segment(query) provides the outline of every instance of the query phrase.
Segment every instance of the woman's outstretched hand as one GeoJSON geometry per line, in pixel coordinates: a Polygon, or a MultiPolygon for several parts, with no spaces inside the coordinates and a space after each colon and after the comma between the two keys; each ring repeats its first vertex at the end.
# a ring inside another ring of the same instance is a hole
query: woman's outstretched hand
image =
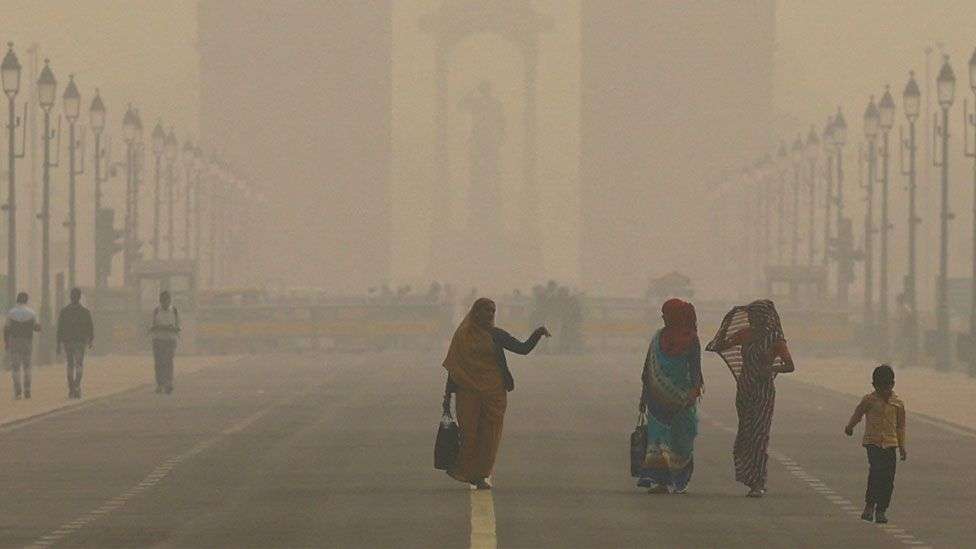
{"type": "Polygon", "coordinates": [[[551,337],[551,334],[546,327],[542,326],[539,326],[535,331],[535,333],[537,333],[544,337],[548,338],[551,337]]]}

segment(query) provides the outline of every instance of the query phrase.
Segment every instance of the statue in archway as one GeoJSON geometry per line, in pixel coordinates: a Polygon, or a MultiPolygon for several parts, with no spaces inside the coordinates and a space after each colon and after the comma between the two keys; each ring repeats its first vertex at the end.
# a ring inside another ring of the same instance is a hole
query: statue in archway
{"type": "MultiPolygon", "coordinates": [[[[503,103],[493,95],[491,83],[484,81],[460,100],[460,107],[470,114],[472,123],[469,139],[469,161],[470,187],[469,202],[472,212],[481,212],[472,216],[472,221],[485,217],[501,220],[500,165],[500,152],[506,138],[506,122],[503,103]]],[[[496,223],[491,229],[502,230],[502,223],[496,223]]]]}

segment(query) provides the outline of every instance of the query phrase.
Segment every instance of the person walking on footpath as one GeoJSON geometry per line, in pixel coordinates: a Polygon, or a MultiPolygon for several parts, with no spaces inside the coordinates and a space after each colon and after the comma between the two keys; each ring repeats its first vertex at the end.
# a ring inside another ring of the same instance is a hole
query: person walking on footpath
{"type": "Polygon", "coordinates": [[[16,296],[16,306],[8,312],[4,330],[4,341],[8,359],[8,364],[12,374],[15,400],[31,399],[31,359],[33,344],[33,336],[35,332],[40,332],[41,328],[35,312],[27,306],[29,299],[28,293],[22,292],[16,296]]]}
{"type": "Polygon", "coordinates": [[[57,344],[56,351],[59,356],[64,348],[66,363],[66,373],[69,399],[80,399],[83,370],[86,349],[92,349],[94,340],[94,325],[90,311],[81,304],[82,291],[78,288],[73,288],[70,293],[70,303],[62,309],[59,315],[57,327],[57,344]]]}
{"type": "Polygon", "coordinates": [[[768,450],[776,392],[774,382],[777,373],[792,373],[795,368],[782,328],[779,316],[771,300],[758,300],[746,306],[735,307],[726,316],[717,334],[706,350],[718,353],[730,369],[736,382],[736,398],[735,403],[738,419],[738,428],[733,451],[736,480],[750,488],[747,497],[760,498],[766,494],[768,450]]]}
{"type": "Polygon", "coordinates": [[[181,328],[178,310],[171,304],[171,297],[169,291],[162,291],[159,297],[159,305],[154,309],[150,329],[155,367],[156,393],[164,393],[169,394],[173,392],[174,357],[181,328]]]}
{"type": "Polygon", "coordinates": [[[449,374],[445,390],[447,398],[452,393],[456,394],[456,410],[461,433],[461,445],[457,462],[447,474],[456,480],[470,484],[480,490],[491,489],[488,479],[492,473],[501,437],[508,392],[514,390],[514,380],[507,365],[505,349],[524,356],[530,353],[542,337],[551,337],[546,327],[538,327],[524,343],[495,325],[495,303],[488,298],[479,298],[455,332],[443,365],[449,374]]]}
{"type": "Polygon", "coordinates": [[[847,436],[852,436],[854,428],[864,417],[865,421],[863,445],[866,449],[869,465],[869,471],[864,509],[861,516],[863,520],[884,524],[888,522],[886,515],[893,491],[896,468],[896,446],[903,462],[907,459],[905,440],[906,413],[904,404],[893,392],[895,381],[894,370],[889,366],[884,364],[874,369],[872,377],[874,391],[864,396],[856,408],[844,431],[847,436]]]}

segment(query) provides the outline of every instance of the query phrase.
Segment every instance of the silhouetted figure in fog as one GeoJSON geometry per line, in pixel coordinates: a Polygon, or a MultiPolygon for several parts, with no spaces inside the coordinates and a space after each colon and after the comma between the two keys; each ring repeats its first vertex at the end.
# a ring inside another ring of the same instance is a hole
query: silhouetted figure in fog
{"type": "Polygon", "coordinates": [[[56,349],[58,354],[64,349],[66,360],[66,373],[69,399],[76,399],[81,398],[81,386],[84,360],[86,349],[92,348],[94,339],[94,325],[90,311],[81,304],[82,291],[78,288],[72,288],[70,295],[70,304],[63,308],[59,315],[57,327],[57,345],[56,349]]]}
{"type": "Polygon", "coordinates": [[[447,398],[452,393],[456,393],[456,410],[462,436],[460,452],[456,466],[447,473],[456,480],[468,483],[480,489],[491,489],[487,479],[491,475],[500,441],[507,402],[507,392],[514,390],[514,381],[507,365],[505,349],[525,356],[533,350],[541,337],[550,337],[547,329],[541,326],[524,342],[518,340],[505,331],[495,326],[495,304],[491,299],[479,298],[473,305],[470,311],[455,332],[443,365],[449,374],[445,390],[447,398]]]}
{"type": "Polygon", "coordinates": [[[170,394],[173,390],[174,364],[174,357],[181,328],[179,314],[176,308],[172,305],[169,291],[162,291],[159,297],[159,305],[154,309],[150,328],[155,366],[156,392],[170,394]]]}
{"type": "Polygon", "coordinates": [[[34,332],[40,332],[41,328],[35,312],[27,306],[29,299],[28,293],[22,292],[16,296],[16,306],[8,312],[4,332],[4,340],[8,358],[8,363],[13,379],[15,400],[31,398],[31,361],[33,338],[34,332]]]}

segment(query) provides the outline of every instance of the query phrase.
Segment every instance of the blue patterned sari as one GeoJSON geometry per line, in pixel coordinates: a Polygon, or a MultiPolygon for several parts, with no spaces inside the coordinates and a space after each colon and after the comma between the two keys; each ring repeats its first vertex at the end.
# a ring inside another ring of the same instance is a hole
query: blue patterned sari
{"type": "Polygon", "coordinates": [[[647,412],[647,450],[641,474],[642,481],[650,480],[673,491],[683,492],[690,481],[694,466],[693,454],[695,437],[698,431],[697,407],[693,401],[689,403],[688,396],[692,389],[701,384],[701,345],[696,341],[684,355],[670,356],[662,351],[659,342],[660,330],[652,340],[645,362],[643,377],[643,399],[647,412]]]}

